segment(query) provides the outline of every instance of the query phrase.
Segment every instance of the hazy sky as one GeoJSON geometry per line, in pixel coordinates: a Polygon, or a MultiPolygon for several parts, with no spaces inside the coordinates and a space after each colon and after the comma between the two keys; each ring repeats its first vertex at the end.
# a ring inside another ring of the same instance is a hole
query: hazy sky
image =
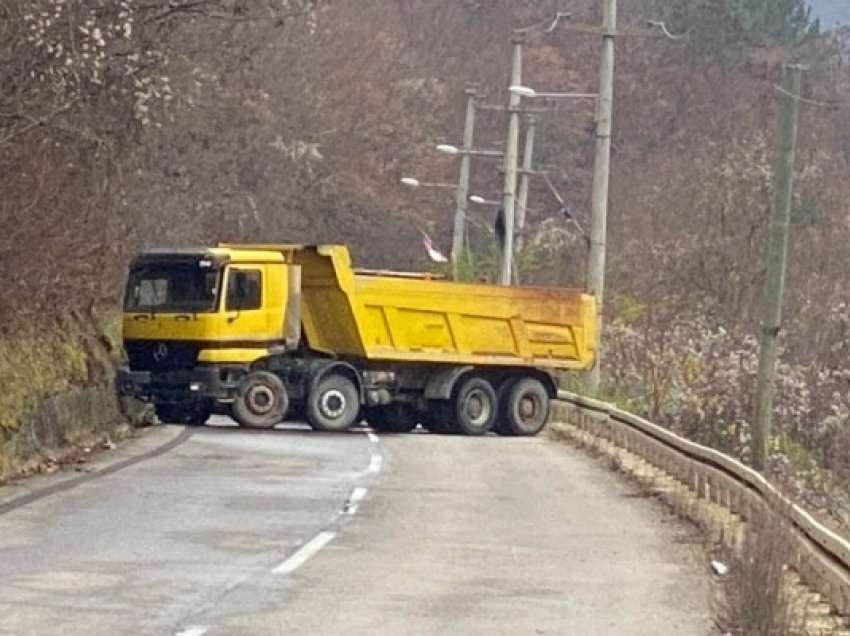
{"type": "Polygon", "coordinates": [[[821,19],[823,27],[830,28],[839,25],[850,25],[850,0],[809,0],[814,12],[821,19]]]}

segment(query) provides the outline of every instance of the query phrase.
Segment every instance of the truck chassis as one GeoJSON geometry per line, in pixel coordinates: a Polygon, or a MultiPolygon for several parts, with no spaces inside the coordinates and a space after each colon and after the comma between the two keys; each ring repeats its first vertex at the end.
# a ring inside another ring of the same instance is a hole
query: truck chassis
{"type": "Polygon", "coordinates": [[[304,419],[316,430],[339,432],[364,419],[377,431],[399,433],[412,431],[419,424],[432,432],[474,435],[484,435],[492,430],[503,435],[529,436],[537,434],[546,423],[550,400],[556,396],[556,383],[550,374],[540,370],[518,367],[429,364],[418,365],[374,362],[364,365],[354,361],[287,355],[267,357],[247,367],[236,365],[202,365],[190,371],[146,372],[123,370],[119,376],[119,387],[124,394],[152,402],[162,421],[201,425],[215,412],[228,414],[242,426],[253,428],[271,428],[286,419],[304,419]]]}

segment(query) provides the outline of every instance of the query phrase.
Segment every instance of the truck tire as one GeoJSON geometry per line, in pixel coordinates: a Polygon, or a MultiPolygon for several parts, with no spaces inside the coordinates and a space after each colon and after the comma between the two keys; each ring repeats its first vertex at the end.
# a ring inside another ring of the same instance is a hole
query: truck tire
{"type": "Polygon", "coordinates": [[[526,377],[516,381],[506,390],[503,402],[501,418],[502,422],[501,426],[511,434],[518,436],[533,436],[538,434],[543,428],[547,422],[549,410],[549,395],[543,384],[535,378],[526,377]]]}
{"type": "Polygon", "coordinates": [[[505,415],[507,412],[507,397],[509,392],[518,379],[517,377],[509,378],[501,383],[497,391],[497,396],[499,407],[496,421],[494,425],[494,429],[499,435],[506,436],[512,436],[513,432],[509,423],[505,415]]]}
{"type": "Polygon", "coordinates": [[[370,408],[367,413],[366,418],[370,426],[379,432],[398,433],[406,433],[411,431],[417,427],[418,420],[416,411],[410,406],[402,404],[391,404],[384,406],[378,406],[370,408]]]}
{"type": "Polygon", "coordinates": [[[455,395],[452,424],[458,432],[467,435],[478,436],[486,434],[493,428],[498,414],[498,401],[496,393],[491,383],[482,377],[472,376],[462,382],[455,395]]]}
{"type": "Polygon", "coordinates": [[[319,381],[317,385],[313,388],[307,398],[306,413],[308,422],[313,429],[331,432],[340,432],[345,430],[355,422],[360,410],[360,402],[357,389],[350,379],[338,373],[331,373],[319,381]]]}
{"type": "Polygon", "coordinates": [[[430,400],[428,404],[428,411],[424,414],[423,423],[424,427],[431,432],[437,434],[451,434],[457,432],[453,423],[452,404],[449,400],[430,400]]]}
{"type": "Polygon", "coordinates": [[[232,418],[240,425],[247,428],[268,429],[273,427],[284,419],[289,405],[288,393],[281,379],[275,374],[265,371],[255,371],[248,374],[241,383],[231,409],[232,418]]]}
{"type": "Polygon", "coordinates": [[[155,404],[155,411],[157,416],[161,422],[169,424],[180,424],[188,426],[200,426],[204,425],[212,414],[212,409],[208,406],[201,404],[161,404],[155,404]]]}

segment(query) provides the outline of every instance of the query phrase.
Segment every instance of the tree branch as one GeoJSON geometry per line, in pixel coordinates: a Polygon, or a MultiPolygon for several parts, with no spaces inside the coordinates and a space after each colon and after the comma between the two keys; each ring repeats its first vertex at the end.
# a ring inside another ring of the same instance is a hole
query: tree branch
{"type": "Polygon", "coordinates": [[[77,97],[45,116],[38,118],[34,118],[23,115],[17,115],[18,118],[28,119],[30,123],[18,130],[11,133],[4,137],[0,138],[0,146],[4,145],[13,139],[30,131],[35,128],[50,122],[52,119],[76,105],[81,99],[77,97]]]}

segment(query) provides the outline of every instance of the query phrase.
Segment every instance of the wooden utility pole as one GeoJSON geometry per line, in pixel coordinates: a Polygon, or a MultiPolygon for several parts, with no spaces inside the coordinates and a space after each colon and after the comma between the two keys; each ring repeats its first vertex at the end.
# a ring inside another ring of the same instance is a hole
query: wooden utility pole
{"type": "Polygon", "coordinates": [[[456,208],[453,229],[453,237],[451,255],[452,274],[455,281],[460,280],[460,264],[465,248],[467,201],[469,195],[471,152],[473,147],[475,122],[478,94],[476,88],[470,87],[465,90],[467,97],[465,125],[463,143],[463,150],[460,161],[460,170],[456,201],[456,208]]]}
{"type": "Polygon", "coordinates": [[[596,296],[598,314],[597,331],[599,345],[597,349],[595,363],[589,374],[587,382],[589,393],[594,394],[599,391],[602,354],[601,347],[602,337],[602,318],[606,256],[608,198],[609,191],[611,144],[613,109],[615,44],[617,21],[617,0],[603,0],[603,48],[600,72],[600,87],[597,107],[596,144],[592,199],[591,245],[588,264],[587,285],[588,291],[596,296]]]}
{"type": "Polygon", "coordinates": [[[752,433],[752,455],[754,468],[762,472],[766,466],[772,426],[772,416],[775,387],[774,382],[778,352],[778,341],[782,320],[782,309],[787,261],[791,210],[794,184],[794,170],[797,141],[803,66],[787,65],[784,69],[783,85],[778,98],[780,106],[774,174],[774,189],[773,210],[770,231],[760,339],[760,351],[754,423],[752,433]]]}
{"type": "MultiPolygon", "coordinates": [[[[499,282],[503,285],[510,285],[512,280],[515,225],[516,188],[517,184],[519,135],[519,114],[521,103],[521,96],[511,91],[509,101],[509,127],[504,156],[503,218],[504,222],[504,241],[499,276],[499,282]]],[[[511,79],[511,86],[520,86],[522,82],[522,55],[525,38],[522,33],[515,32],[512,39],[513,45],[513,59],[511,79]]]]}

